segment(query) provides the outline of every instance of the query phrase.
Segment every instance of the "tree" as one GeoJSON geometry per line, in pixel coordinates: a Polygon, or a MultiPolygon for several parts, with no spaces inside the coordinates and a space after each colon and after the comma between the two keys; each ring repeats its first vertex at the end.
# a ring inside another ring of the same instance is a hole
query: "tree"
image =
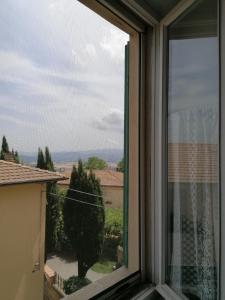
{"type": "Polygon", "coordinates": [[[46,214],[45,235],[45,261],[47,260],[47,256],[51,253],[56,250],[58,242],[58,225],[60,221],[60,209],[59,192],[56,184],[54,183],[47,183],[46,194],[47,203],[46,206],[46,214]]]}
{"type": "Polygon", "coordinates": [[[84,165],[86,169],[94,170],[96,169],[101,170],[106,168],[107,167],[107,163],[103,160],[97,157],[93,156],[94,157],[89,157],[87,161],[84,165]]]}
{"type": "Polygon", "coordinates": [[[2,144],[0,157],[3,161],[5,159],[4,155],[5,153],[9,153],[9,148],[8,143],[5,136],[3,136],[2,140],[2,144]]]}
{"type": "Polygon", "coordinates": [[[20,163],[20,159],[19,155],[17,151],[15,151],[14,158],[16,163],[20,163]]]}
{"type": "Polygon", "coordinates": [[[9,149],[8,143],[5,136],[3,136],[2,143],[2,149],[1,149],[3,153],[9,153],[10,152],[9,149]]]}
{"type": "MultiPolygon", "coordinates": [[[[58,224],[60,221],[60,205],[58,191],[57,187],[55,183],[47,183],[46,192],[46,197],[47,201],[46,208],[46,215],[45,238],[45,262],[48,254],[55,250],[58,239],[58,224]]],[[[41,148],[38,149],[37,168],[43,169],[51,171],[55,170],[54,166],[49,149],[46,146],[45,151],[45,156],[41,148]]]]}
{"type": "Polygon", "coordinates": [[[46,169],[46,163],[45,158],[43,152],[41,148],[38,148],[38,154],[37,163],[36,167],[42,169],[46,169]]]}
{"type": "Polygon", "coordinates": [[[55,171],[54,165],[50,154],[49,149],[48,147],[45,147],[45,157],[46,169],[50,171],[55,171]]]}
{"type": "Polygon", "coordinates": [[[122,172],[124,172],[124,158],[122,158],[122,160],[118,162],[117,167],[117,171],[122,172]]]}
{"type": "Polygon", "coordinates": [[[9,149],[9,146],[7,140],[5,136],[3,136],[2,141],[2,146],[0,155],[0,159],[5,160],[9,160],[9,159],[17,163],[21,162],[20,161],[19,156],[17,151],[15,152],[14,152],[13,148],[11,152],[9,149]],[[7,153],[7,157],[6,155],[7,153]]]}
{"type": "Polygon", "coordinates": [[[104,228],[105,216],[101,189],[99,181],[92,172],[89,173],[85,172],[81,159],[78,164],[78,169],[74,166],[71,174],[71,178],[64,204],[64,226],[66,235],[69,239],[78,261],[78,278],[84,278],[89,268],[99,259],[102,249],[104,233],[104,228]],[[79,191],[84,193],[77,192],[79,191]]]}

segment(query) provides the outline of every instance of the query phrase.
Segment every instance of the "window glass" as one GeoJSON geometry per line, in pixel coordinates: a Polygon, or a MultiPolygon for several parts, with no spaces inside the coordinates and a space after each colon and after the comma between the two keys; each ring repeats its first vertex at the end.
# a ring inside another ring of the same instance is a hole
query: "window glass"
{"type": "Polygon", "coordinates": [[[184,295],[189,299],[213,300],[217,299],[218,288],[219,240],[219,172],[218,166],[219,156],[219,85],[217,21],[217,1],[202,1],[195,5],[171,25],[168,30],[169,39],[168,44],[169,53],[168,58],[168,93],[167,114],[168,142],[167,146],[168,152],[167,178],[168,182],[167,198],[168,218],[167,276],[167,283],[178,293],[184,295]]]}
{"type": "MultiPolygon", "coordinates": [[[[128,203],[124,203],[124,197],[128,201],[124,186],[124,175],[128,164],[124,145],[127,145],[128,123],[124,127],[125,112],[128,101],[128,53],[125,61],[125,48],[130,36],[96,14],[78,1],[70,0],[43,0],[37,1],[19,0],[3,0],[1,4],[0,19],[0,137],[2,141],[1,159],[64,174],[68,179],[55,183],[48,183],[46,189],[46,215],[40,215],[40,210],[29,212],[35,215],[29,227],[38,226],[38,235],[20,229],[12,219],[12,226],[15,236],[26,235],[28,245],[18,256],[16,240],[12,235],[6,243],[2,240],[1,257],[6,263],[1,271],[6,275],[0,285],[4,297],[4,293],[13,293],[12,299],[20,290],[22,295],[29,295],[30,290],[39,290],[36,297],[40,300],[40,289],[47,300],[49,294],[59,293],[62,295],[71,293],[110,274],[122,266],[127,265],[128,203]],[[18,277],[14,272],[17,261],[26,262],[29,268],[18,268],[18,277]],[[45,227],[45,247],[43,239],[39,238],[40,230],[45,227]]],[[[21,210],[17,212],[21,219],[26,218],[22,205],[21,210]]],[[[44,194],[38,191],[39,199],[44,194]]],[[[8,237],[6,228],[3,236],[8,237]]],[[[24,193],[30,192],[24,186],[24,193]]]]}

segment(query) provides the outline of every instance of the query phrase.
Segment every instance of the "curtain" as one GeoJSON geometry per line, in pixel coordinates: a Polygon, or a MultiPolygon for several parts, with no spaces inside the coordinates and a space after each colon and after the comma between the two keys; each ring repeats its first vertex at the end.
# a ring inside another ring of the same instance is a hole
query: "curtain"
{"type": "Polygon", "coordinates": [[[169,134],[169,150],[168,163],[169,167],[168,198],[168,208],[170,217],[169,236],[170,259],[169,266],[169,282],[171,287],[179,293],[187,296],[188,299],[217,300],[217,273],[219,229],[218,205],[219,201],[218,189],[218,110],[216,106],[210,105],[206,105],[191,109],[173,113],[168,116],[169,134]]]}

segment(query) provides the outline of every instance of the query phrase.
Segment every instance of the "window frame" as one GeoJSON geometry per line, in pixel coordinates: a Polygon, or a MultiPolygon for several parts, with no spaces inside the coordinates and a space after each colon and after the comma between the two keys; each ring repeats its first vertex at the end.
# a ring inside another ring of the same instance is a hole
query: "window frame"
{"type": "Polygon", "coordinates": [[[221,12],[224,12],[225,8],[225,0],[220,0],[219,3],[219,40],[220,38],[219,45],[219,50],[220,82],[220,140],[220,178],[221,182],[220,187],[220,202],[221,200],[220,207],[220,240],[221,244],[220,251],[220,299],[225,299],[225,288],[224,284],[225,276],[225,255],[221,255],[225,253],[225,218],[221,216],[225,216],[225,184],[221,184],[225,182],[225,155],[221,155],[225,150],[225,118],[223,118],[225,110],[225,85],[221,83],[223,83],[225,79],[225,15],[221,12]]]}
{"type": "MultiPolygon", "coordinates": [[[[166,211],[166,174],[165,169],[166,163],[166,133],[165,102],[167,90],[167,55],[167,29],[169,25],[198,0],[181,0],[162,20],[158,21],[158,17],[152,12],[145,11],[141,5],[131,0],[127,0],[127,4],[138,16],[143,17],[143,24],[136,20],[124,11],[105,0],[94,1],[84,0],[79,1],[116,26],[130,35],[130,81],[129,92],[130,96],[129,103],[129,117],[131,121],[129,127],[129,140],[130,144],[129,161],[130,168],[129,173],[129,193],[130,197],[129,208],[129,240],[128,247],[133,250],[132,246],[136,243],[141,246],[129,253],[129,263],[134,259],[134,264],[129,268],[130,272],[124,266],[105,279],[98,281],[97,289],[90,285],[75,293],[65,298],[73,300],[79,295],[79,299],[86,299],[95,295],[94,299],[110,299],[121,289],[147,281],[152,283],[138,299],[157,299],[159,295],[168,300],[176,300],[187,299],[176,294],[165,282],[166,250],[166,225],[165,221],[166,211]],[[138,214],[138,203],[140,209],[138,214]]],[[[220,83],[225,77],[225,51],[221,51],[225,48],[225,17],[222,13],[225,9],[225,0],[218,0],[220,13],[218,17],[220,24],[219,38],[220,42],[220,83]]],[[[223,284],[225,276],[225,257],[220,254],[221,258],[220,277],[220,299],[225,298],[225,288],[223,284]]],[[[225,253],[225,217],[221,222],[221,246],[220,253],[225,253]]],[[[221,207],[222,215],[225,215],[225,185],[221,185],[221,207]]],[[[221,182],[225,182],[225,157],[221,157],[220,172],[221,182]]],[[[220,133],[220,153],[225,153],[225,137],[220,133]]],[[[225,99],[225,85],[220,84],[220,99],[225,99]]],[[[221,132],[225,132],[225,120],[221,119],[221,132]]],[[[225,108],[225,103],[221,100],[221,115],[225,108]]]]}
{"type": "MultiPolygon", "coordinates": [[[[157,162],[152,173],[156,175],[154,190],[155,188],[155,202],[159,202],[155,213],[156,215],[158,210],[158,224],[155,224],[156,228],[155,235],[160,237],[158,243],[155,239],[154,241],[156,245],[156,250],[159,254],[159,260],[156,262],[157,266],[156,270],[157,274],[156,289],[161,296],[168,300],[180,300],[184,299],[188,300],[186,296],[181,296],[174,292],[166,282],[166,273],[165,275],[166,266],[167,246],[166,248],[167,233],[166,229],[167,203],[166,199],[167,197],[167,174],[166,170],[167,162],[167,136],[166,111],[168,72],[168,41],[167,30],[170,25],[189,8],[199,1],[197,0],[182,0],[159,22],[159,37],[160,41],[158,46],[158,51],[160,52],[160,56],[157,60],[160,70],[158,76],[156,75],[160,86],[158,92],[155,105],[157,107],[155,113],[158,117],[158,121],[155,125],[155,134],[159,137],[159,141],[155,146],[155,151],[156,155],[153,160],[157,162]]],[[[221,0],[223,3],[223,7],[225,10],[225,1],[221,0]]],[[[224,142],[224,146],[221,146],[225,149],[225,139],[224,142]]],[[[218,287],[220,290],[220,285],[218,281],[218,287]]],[[[223,20],[223,30],[225,23],[223,20]]],[[[225,98],[225,88],[223,92],[225,98]]],[[[222,280],[222,276],[220,276],[220,282],[222,280]]],[[[218,25],[219,23],[219,14],[218,16],[218,25]]],[[[223,58],[225,63],[225,54],[223,58]]],[[[225,242],[223,248],[225,251],[225,242]]],[[[225,262],[221,265],[225,266],[225,262]]],[[[224,289],[223,295],[225,295],[225,291],[224,289]]],[[[225,211],[225,204],[224,206],[224,213],[225,211]]],[[[224,299],[222,297],[218,299],[224,299]]],[[[224,125],[223,124],[225,130],[225,123],[224,125]]],[[[222,36],[222,31],[220,36],[222,36]]],[[[223,226],[225,226],[225,221],[223,226]]]]}
{"type": "Polygon", "coordinates": [[[140,213],[139,172],[139,142],[140,138],[139,133],[139,123],[140,75],[141,64],[140,59],[140,33],[144,30],[142,24],[139,22],[124,20],[104,6],[96,1],[82,0],[78,0],[83,4],[115,26],[130,35],[129,48],[129,110],[129,127],[128,131],[129,149],[129,164],[128,192],[129,196],[128,215],[128,249],[132,249],[132,251],[128,251],[128,266],[123,266],[112,273],[100,279],[95,283],[89,285],[65,297],[65,299],[105,299],[110,299],[120,291],[121,294],[128,286],[130,287],[141,282],[140,261],[140,221],[139,211],[140,213]]]}

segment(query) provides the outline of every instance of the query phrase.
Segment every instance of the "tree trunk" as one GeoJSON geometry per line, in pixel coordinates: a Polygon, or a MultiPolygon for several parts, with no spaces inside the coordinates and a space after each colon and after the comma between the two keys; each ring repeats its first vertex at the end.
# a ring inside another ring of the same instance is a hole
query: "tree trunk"
{"type": "Polygon", "coordinates": [[[83,261],[78,258],[78,277],[81,278],[85,278],[86,275],[88,270],[87,266],[85,265],[83,261]]]}

